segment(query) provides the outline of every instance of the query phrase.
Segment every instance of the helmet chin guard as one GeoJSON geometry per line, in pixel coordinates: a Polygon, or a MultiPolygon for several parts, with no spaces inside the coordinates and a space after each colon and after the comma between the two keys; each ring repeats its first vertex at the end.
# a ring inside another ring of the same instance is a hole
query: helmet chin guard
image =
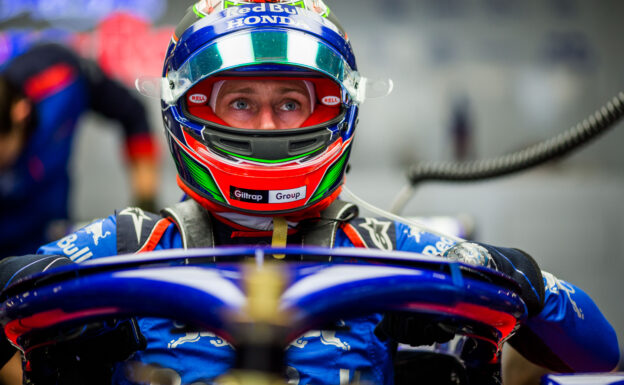
{"type": "Polygon", "coordinates": [[[336,198],[343,182],[357,120],[358,106],[364,91],[349,41],[330,11],[320,0],[285,1],[270,2],[244,1],[222,1],[218,7],[208,7],[208,1],[199,1],[177,29],[168,50],[164,68],[161,98],[166,137],[177,168],[179,186],[194,199],[211,210],[244,212],[259,215],[282,215],[297,216],[312,210],[320,210],[336,198]],[[268,130],[233,127],[215,114],[214,105],[220,85],[229,80],[274,81],[284,80],[302,82],[310,92],[311,107],[309,116],[300,126],[268,130]]]}

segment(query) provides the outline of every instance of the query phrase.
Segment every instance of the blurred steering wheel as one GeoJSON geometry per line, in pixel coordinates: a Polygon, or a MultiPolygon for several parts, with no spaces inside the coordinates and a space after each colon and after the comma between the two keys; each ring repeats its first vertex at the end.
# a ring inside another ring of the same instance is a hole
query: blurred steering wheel
{"type": "Polygon", "coordinates": [[[516,326],[526,318],[526,307],[518,295],[516,283],[498,272],[449,260],[411,253],[349,248],[330,249],[309,247],[263,248],[242,247],[164,251],[99,259],[76,265],[65,266],[15,282],[1,294],[0,318],[8,338],[25,352],[53,343],[60,343],[82,336],[66,332],[80,325],[98,324],[102,320],[145,316],[170,319],[182,322],[195,330],[210,331],[228,342],[236,349],[237,363],[224,380],[235,378],[237,383],[259,383],[257,375],[249,377],[249,370],[284,381],[283,362],[286,347],[304,333],[335,321],[375,313],[413,313],[435,322],[452,325],[455,332],[468,338],[457,358],[459,365],[474,367],[496,362],[499,348],[516,326]]]}

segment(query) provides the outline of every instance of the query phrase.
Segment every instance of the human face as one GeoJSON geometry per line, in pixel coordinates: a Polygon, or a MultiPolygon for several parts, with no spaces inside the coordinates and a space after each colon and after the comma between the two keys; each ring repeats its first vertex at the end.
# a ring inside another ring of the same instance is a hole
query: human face
{"type": "Polygon", "coordinates": [[[296,128],[300,127],[311,114],[311,96],[303,80],[249,80],[237,79],[235,80],[226,80],[218,91],[215,107],[215,114],[229,125],[238,128],[266,130],[296,128]]]}

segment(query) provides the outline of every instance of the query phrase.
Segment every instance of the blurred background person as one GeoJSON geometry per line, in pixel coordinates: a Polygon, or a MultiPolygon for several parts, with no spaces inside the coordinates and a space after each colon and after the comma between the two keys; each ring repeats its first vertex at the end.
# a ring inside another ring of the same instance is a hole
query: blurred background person
{"type": "Polygon", "coordinates": [[[466,161],[473,158],[474,150],[473,137],[475,129],[474,127],[470,109],[470,102],[468,98],[465,94],[459,94],[453,97],[451,104],[451,108],[448,127],[448,132],[449,140],[452,144],[453,148],[453,161],[466,161]]]}
{"type": "MultiPolygon", "coordinates": [[[[144,106],[127,88],[104,74],[95,63],[81,58],[67,48],[57,44],[36,44],[6,63],[0,73],[0,257],[35,252],[38,245],[63,235],[69,214],[70,177],[68,167],[77,121],[89,109],[119,122],[124,134],[124,150],[128,165],[134,203],[148,210],[154,208],[158,185],[157,146],[151,134],[144,106]]],[[[94,167],[91,172],[98,175],[98,170],[94,167]]]]}

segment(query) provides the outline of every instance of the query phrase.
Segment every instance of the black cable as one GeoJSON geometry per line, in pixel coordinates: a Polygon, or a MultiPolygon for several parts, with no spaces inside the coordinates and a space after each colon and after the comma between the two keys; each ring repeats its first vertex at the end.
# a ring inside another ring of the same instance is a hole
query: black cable
{"type": "Polygon", "coordinates": [[[473,181],[493,178],[510,174],[527,169],[565,155],[585,144],[615,125],[624,115],[624,93],[620,92],[617,96],[584,120],[566,131],[554,137],[531,146],[525,149],[496,158],[464,162],[421,162],[411,166],[408,172],[408,179],[411,186],[427,180],[448,181],[473,181]]]}

